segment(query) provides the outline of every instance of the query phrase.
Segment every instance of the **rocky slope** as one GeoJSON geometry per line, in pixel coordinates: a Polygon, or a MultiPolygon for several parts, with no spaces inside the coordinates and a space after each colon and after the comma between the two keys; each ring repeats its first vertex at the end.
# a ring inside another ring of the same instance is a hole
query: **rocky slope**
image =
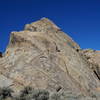
{"type": "Polygon", "coordinates": [[[96,51],[91,49],[85,49],[87,50],[82,50],[81,52],[87,59],[90,64],[95,65],[93,66],[92,67],[92,68],[95,72],[99,80],[100,80],[100,51],[96,51]]]}
{"type": "MultiPolygon", "coordinates": [[[[8,87],[12,88],[17,92],[23,88],[25,86],[31,86],[38,89],[47,89],[50,91],[55,91],[60,88],[60,91],[66,91],[66,95],[70,95],[68,96],[74,99],[67,99],[70,100],[99,100],[100,96],[100,81],[97,76],[93,69],[94,67],[95,69],[95,65],[90,63],[85,55],[84,51],[81,51],[79,45],[73,41],[73,40],[51,21],[46,18],[44,18],[36,22],[29,24],[26,25],[24,30],[19,32],[12,32],[11,35],[10,42],[6,51],[3,57],[0,57],[0,87],[8,87]]],[[[98,62],[100,61],[95,60],[98,62]]]]}

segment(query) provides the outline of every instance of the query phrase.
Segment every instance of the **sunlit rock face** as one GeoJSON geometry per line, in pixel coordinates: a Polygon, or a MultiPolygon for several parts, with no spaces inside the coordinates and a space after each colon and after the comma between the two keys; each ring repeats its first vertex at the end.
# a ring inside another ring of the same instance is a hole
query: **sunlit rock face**
{"type": "MultiPolygon", "coordinates": [[[[73,40],[51,21],[46,18],[44,18],[40,20],[30,24],[25,25],[25,27],[23,31],[17,32],[12,32],[11,35],[10,41],[7,49],[3,57],[0,57],[0,87],[1,87],[5,86],[13,88],[16,92],[17,91],[21,90],[24,86],[31,86],[35,88],[43,89],[47,89],[50,91],[56,91],[60,86],[60,91],[64,91],[74,98],[74,99],[71,100],[99,100],[100,96],[99,94],[100,92],[100,81],[97,76],[94,72],[89,61],[87,59],[83,54],[83,52],[81,53],[79,45],[73,41],[73,40]]],[[[94,66],[96,65],[91,65],[94,66]]]]}
{"type": "Polygon", "coordinates": [[[100,51],[98,51],[90,49],[84,49],[86,50],[82,50],[81,53],[87,58],[88,62],[92,65],[95,65],[91,67],[93,70],[93,72],[94,70],[96,74],[99,80],[100,80],[100,51]]]}

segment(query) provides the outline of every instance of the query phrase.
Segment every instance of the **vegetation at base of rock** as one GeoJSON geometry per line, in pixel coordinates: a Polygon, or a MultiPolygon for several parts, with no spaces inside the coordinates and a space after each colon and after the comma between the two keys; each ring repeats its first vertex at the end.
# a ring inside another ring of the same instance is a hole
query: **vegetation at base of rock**
{"type": "Polygon", "coordinates": [[[11,33],[10,42],[4,55],[3,56],[1,52],[0,63],[0,87],[10,87],[15,90],[13,91],[20,91],[20,94],[16,93],[11,93],[7,92],[7,95],[5,95],[5,92],[1,92],[1,100],[44,100],[77,100],[100,100],[100,51],[95,51],[87,49],[83,50],[79,47],[77,43],[76,43],[66,34],[62,31],[51,21],[47,19],[43,19],[33,23],[32,23],[25,27],[25,30],[24,30],[17,32],[13,32],[11,33]],[[21,91],[20,90],[22,87],[27,85],[30,84],[30,86],[34,86],[34,88],[48,88],[48,90],[40,90],[34,89],[30,87],[27,87],[21,91]],[[96,63],[99,65],[94,65],[96,63]]]}
{"type": "Polygon", "coordinates": [[[0,88],[0,100],[93,100],[94,97],[96,100],[98,100],[95,95],[94,95],[90,97],[89,96],[87,97],[86,95],[86,97],[80,94],[76,95],[71,92],[72,91],[68,92],[66,91],[62,91],[56,92],[58,91],[52,92],[51,92],[45,89],[35,89],[31,87],[26,87],[22,90],[19,92],[19,94],[14,93],[14,92],[12,89],[8,88],[3,87],[5,88],[0,88]],[[82,99],[83,98],[85,99],[82,99]]]}
{"type": "Polygon", "coordinates": [[[61,99],[62,95],[61,95],[57,92],[50,94],[51,93],[47,90],[41,89],[35,89],[31,87],[25,87],[24,89],[20,91],[20,94],[14,97],[12,94],[13,92],[14,91],[9,88],[0,88],[0,100],[65,100],[64,97],[61,99]]]}
{"type": "Polygon", "coordinates": [[[14,91],[9,88],[7,88],[3,87],[5,88],[0,88],[0,100],[3,100],[9,97],[12,97],[12,92],[14,91]]]}

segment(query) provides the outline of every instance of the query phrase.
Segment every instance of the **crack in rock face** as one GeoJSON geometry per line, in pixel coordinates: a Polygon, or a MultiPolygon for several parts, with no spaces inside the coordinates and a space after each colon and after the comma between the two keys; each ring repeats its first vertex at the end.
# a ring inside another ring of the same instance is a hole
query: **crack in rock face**
{"type": "Polygon", "coordinates": [[[53,92],[54,91],[65,91],[67,97],[67,95],[71,95],[73,97],[77,96],[76,97],[77,99],[73,98],[72,100],[88,100],[87,98],[91,98],[89,100],[93,100],[94,99],[99,100],[100,96],[99,94],[100,92],[100,81],[98,78],[99,69],[97,68],[92,64],[92,68],[91,69],[91,64],[90,57],[88,60],[86,57],[86,51],[80,49],[79,45],[75,42],[66,34],[50,20],[46,18],[44,18],[40,20],[30,24],[25,25],[25,29],[22,31],[16,32],[16,31],[11,33],[10,42],[4,55],[3,57],[1,52],[0,55],[0,87],[4,87],[6,86],[11,88],[15,91],[17,92],[21,90],[22,88],[26,86],[30,86],[37,89],[46,89],[53,92]],[[96,69],[94,73],[93,67],[94,68],[96,69]],[[3,76],[5,78],[2,78],[2,74],[3,76]]]}
{"type": "Polygon", "coordinates": [[[100,80],[100,51],[99,51],[88,49],[84,50],[82,50],[81,53],[85,56],[88,61],[92,66],[92,70],[93,70],[95,75],[96,75],[99,80],[100,80]]]}

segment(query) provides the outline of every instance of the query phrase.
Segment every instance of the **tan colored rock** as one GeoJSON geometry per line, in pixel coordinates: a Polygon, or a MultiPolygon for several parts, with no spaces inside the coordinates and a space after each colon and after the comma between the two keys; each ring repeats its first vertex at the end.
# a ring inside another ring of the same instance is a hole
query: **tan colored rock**
{"type": "MultiPolygon", "coordinates": [[[[90,100],[92,100],[92,95],[96,94],[98,89],[100,88],[100,81],[97,77],[92,69],[90,69],[88,61],[81,56],[79,52],[76,51],[80,49],[80,48],[77,43],[74,42],[74,41],[52,22],[46,18],[45,18],[33,23],[29,24],[25,26],[25,30],[18,32],[13,32],[11,33],[11,37],[9,45],[7,49],[4,57],[0,58],[0,72],[9,79],[12,79],[14,84],[11,87],[16,89],[17,92],[20,88],[18,87],[23,87],[28,85],[32,86],[36,88],[47,89],[51,91],[56,91],[57,87],[61,87],[62,91],[66,91],[71,93],[75,95],[79,95],[80,94],[85,96],[91,98],[90,100]]],[[[100,96],[96,96],[95,98],[99,98],[100,96]]],[[[79,99],[82,100],[84,99],[79,99]]]]}
{"type": "Polygon", "coordinates": [[[99,79],[100,81],[100,51],[96,51],[91,49],[85,49],[87,50],[82,50],[82,54],[87,58],[88,62],[90,62],[90,64],[94,65],[92,68],[95,72],[97,76],[99,79]]]}
{"type": "Polygon", "coordinates": [[[13,85],[13,80],[10,79],[0,74],[0,86],[3,87],[8,87],[12,85],[13,85]]]}

